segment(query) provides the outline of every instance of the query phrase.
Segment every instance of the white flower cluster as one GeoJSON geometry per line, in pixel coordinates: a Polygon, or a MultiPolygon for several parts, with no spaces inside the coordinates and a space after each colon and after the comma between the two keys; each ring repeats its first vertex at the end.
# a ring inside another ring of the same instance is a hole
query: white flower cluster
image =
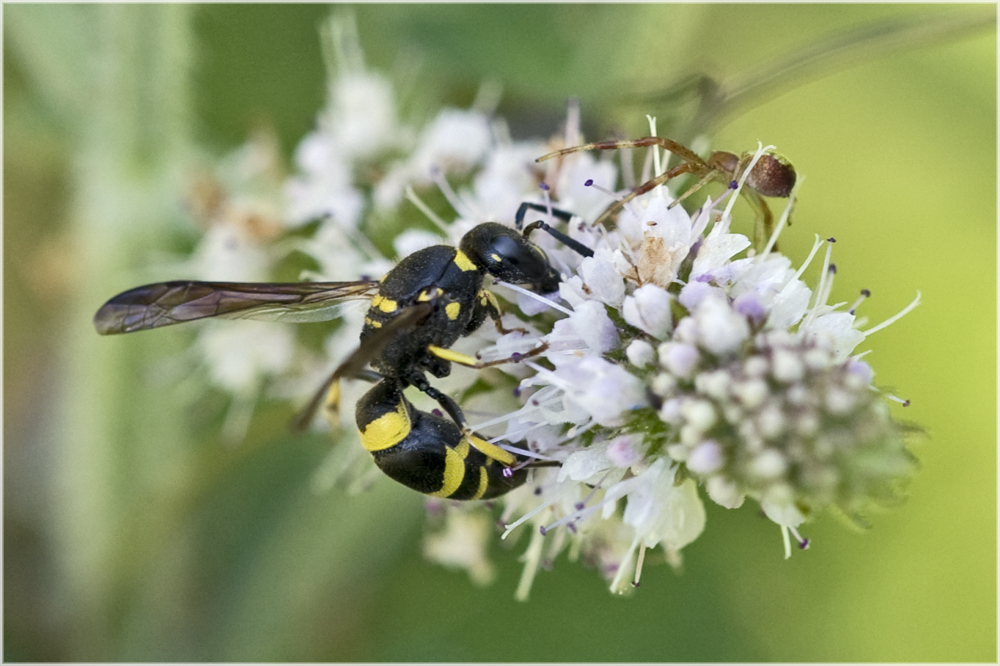
{"type": "MultiPolygon", "coordinates": [[[[733,188],[689,216],[662,186],[626,204],[612,229],[592,223],[613,201],[618,173],[612,162],[584,152],[536,165],[534,159],[553,149],[552,143],[509,141],[501,122],[480,111],[445,109],[420,132],[400,126],[390,83],[364,67],[350,25],[336,22],[331,32],[340,67],[316,131],[304,139],[297,153],[298,173],[287,182],[282,220],[292,226],[319,219],[315,234],[293,246],[315,259],[324,280],[378,277],[391,267],[358,229],[368,210],[385,217],[405,206],[418,205],[442,233],[406,231],[394,239],[401,255],[434,243],[454,242],[475,224],[492,220],[510,224],[521,201],[549,204],[576,213],[564,232],[595,252],[586,258],[540,231],[532,236],[564,277],[557,294],[540,295],[499,283],[492,288],[506,303],[505,326],[521,330],[501,336],[489,326],[457,343],[456,350],[492,360],[527,354],[529,359],[480,371],[459,368],[435,385],[460,400],[475,429],[494,442],[549,465],[534,468],[527,483],[501,498],[504,537],[531,530],[518,597],[526,598],[536,571],[564,551],[598,567],[618,592],[638,583],[646,549],[662,546],[669,562],[680,563],[680,550],[700,535],[705,523],[704,495],[720,505],[734,509],[750,496],[781,529],[788,555],[790,533],[805,547],[797,528],[820,509],[833,505],[854,516],[869,503],[889,500],[914,467],[899,426],[889,417],[885,395],[872,385],[873,371],[853,350],[869,334],[907,313],[864,331],[849,306],[828,303],[834,276],[830,242],[819,240],[799,268],[773,248],[790,209],[786,209],[767,247],[752,249],[746,236],[730,232],[733,188]],[[429,209],[418,196],[438,188],[454,209],[455,219],[429,209]],[[825,244],[826,252],[819,285],[812,291],[800,278],[825,244]],[[365,181],[372,162],[379,162],[381,178],[365,181]]],[[[468,568],[476,581],[485,582],[493,575],[484,554],[483,504],[427,500],[440,531],[429,536],[425,553],[441,563],[468,568]]],[[[246,366],[286,380],[286,397],[304,397],[356,344],[363,309],[358,310],[332,335],[324,363],[300,349],[255,365],[249,350],[246,366]]],[[[576,109],[572,107],[564,136],[554,148],[582,143],[576,109]]],[[[332,465],[372,464],[359,446],[332,465]]],[[[551,214],[532,212],[526,222],[542,219],[559,228],[551,214]]],[[[281,346],[261,335],[260,342],[272,351],[281,346]]],[[[349,391],[342,410],[351,414],[349,391]]]]}

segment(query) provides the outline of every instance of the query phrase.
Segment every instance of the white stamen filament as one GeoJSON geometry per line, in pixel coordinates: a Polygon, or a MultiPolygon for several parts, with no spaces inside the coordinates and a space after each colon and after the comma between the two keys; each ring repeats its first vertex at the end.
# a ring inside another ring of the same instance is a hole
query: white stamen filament
{"type": "MultiPolygon", "coordinates": [[[[737,194],[742,190],[743,186],[749,175],[765,151],[775,149],[773,145],[764,146],[758,141],[758,148],[746,169],[744,170],[739,179],[735,193],[737,194]]],[[[726,208],[723,213],[723,217],[730,217],[731,211],[736,201],[737,197],[734,195],[729,201],[726,208]]]]}
{"type": "Polygon", "coordinates": [[[441,169],[434,168],[431,175],[435,183],[451,206],[459,216],[464,218],[478,220],[484,219],[484,217],[471,202],[465,201],[455,192],[445,177],[441,169]]]}
{"type": "MultiPolygon", "coordinates": [[[[624,194],[620,194],[610,190],[590,180],[590,184],[588,186],[613,198],[617,201],[621,201],[625,196],[624,194]]],[[[638,218],[639,214],[630,201],[624,204],[624,208],[630,212],[634,216],[638,218]]]]}
{"type": "Polygon", "coordinates": [[[633,540],[621,562],[614,578],[610,586],[611,591],[620,591],[620,585],[628,566],[631,562],[633,554],[641,541],[641,537],[637,535],[633,540]]]}
{"type": "Polygon", "coordinates": [[[416,207],[436,226],[444,233],[446,237],[450,235],[450,225],[446,224],[434,211],[421,200],[410,185],[407,185],[405,189],[405,196],[416,207]]]}
{"type": "Polygon", "coordinates": [[[815,300],[813,306],[809,311],[803,323],[798,330],[804,334],[806,328],[815,320],[818,315],[820,310],[826,303],[832,283],[833,276],[830,270],[830,260],[832,252],[832,243],[828,239],[827,252],[826,250],[819,286],[817,287],[815,300]]]}
{"type": "Polygon", "coordinates": [[[620,171],[623,185],[626,189],[631,190],[635,189],[636,185],[636,176],[632,156],[632,148],[624,148],[619,151],[620,171]]]}
{"type": "Polygon", "coordinates": [[[851,306],[848,310],[850,314],[854,314],[857,308],[870,296],[870,292],[867,290],[862,290],[861,294],[851,306]]]}
{"type": "Polygon", "coordinates": [[[795,202],[798,189],[805,179],[804,177],[799,177],[792,190],[789,196],[788,201],[771,236],[762,252],[758,256],[762,259],[768,255],[774,247],[778,238],[785,226],[786,226],[795,202]]]}
{"type": "MultiPolygon", "coordinates": [[[[552,502],[549,500],[543,498],[536,507],[514,522],[505,525],[505,530],[501,536],[501,540],[505,539],[512,531],[525,522],[549,507],[552,502]]],[[[540,532],[536,533],[540,535],[540,532]]]]}
{"type": "Polygon", "coordinates": [[[879,324],[862,332],[866,337],[894,323],[914,309],[920,303],[921,293],[918,289],[915,299],[900,312],[879,324]]]}
{"type": "Polygon", "coordinates": [[[567,315],[573,314],[572,311],[560,305],[545,297],[514,284],[501,281],[497,281],[497,283],[512,290],[532,298],[546,304],[551,307],[567,315]]]}
{"type": "Polygon", "coordinates": [[[478,430],[488,428],[492,426],[507,422],[514,418],[518,418],[542,409],[549,404],[561,400],[561,394],[553,397],[547,396],[543,397],[533,396],[530,403],[515,411],[508,414],[502,415],[491,420],[470,427],[474,430],[478,430]]]}
{"type": "Polygon", "coordinates": [[[813,247],[807,257],[793,277],[789,282],[793,282],[799,279],[808,267],[815,256],[819,249],[825,241],[825,239],[821,239],[817,233],[813,247]]]}
{"type": "MultiPolygon", "coordinates": [[[[558,459],[553,457],[533,452],[529,450],[518,447],[508,444],[499,444],[499,447],[510,452],[529,457],[541,460],[558,462],[558,459]]],[[[496,443],[504,438],[500,437],[490,441],[489,443],[496,443]]]]}
{"type": "Polygon", "coordinates": [[[638,587],[640,583],[640,579],[646,550],[646,546],[644,542],[640,547],[640,548],[633,581],[633,586],[638,587]]]}
{"type": "Polygon", "coordinates": [[[518,601],[527,601],[531,587],[539,565],[541,558],[544,536],[539,532],[535,532],[532,537],[532,540],[528,548],[523,557],[525,564],[516,592],[515,597],[518,601]]]}
{"type": "Polygon", "coordinates": [[[575,146],[583,143],[580,121],[581,118],[579,101],[575,97],[569,99],[567,106],[567,118],[564,139],[567,146],[575,146]]]}
{"type": "MultiPolygon", "coordinates": [[[[654,177],[659,177],[664,171],[660,153],[658,146],[650,146],[653,154],[654,173],[654,177]]],[[[650,136],[657,136],[656,123],[656,118],[650,115],[646,115],[650,129],[650,136]]],[[[662,184],[656,187],[656,194],[659,196],[662,184]]]]}

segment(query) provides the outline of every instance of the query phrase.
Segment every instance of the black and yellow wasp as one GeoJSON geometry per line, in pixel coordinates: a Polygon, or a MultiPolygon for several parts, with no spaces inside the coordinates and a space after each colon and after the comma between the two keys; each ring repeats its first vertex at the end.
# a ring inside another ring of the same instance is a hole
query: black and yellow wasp
{"type": "MultiPolygon", "coordinates": [[[[440,378],[449,375],[452,362],[476,368],[518,360],[514,358],[485,363],[448,349],[460,338],[475,332],[489,316],[504,333],[498,301],[483,285],[485,274],[544,294],[557,290],[561,278],[541,249],[526,237],[539,227],[585,257],[593,251],[539,220],[521,230],[527,209],[548,210],[539,204],[523,203],[515,219],[517,230],[498,223],[481,223],[466,233],[457,247],[440,245],[424,248],[404,258],[379,281],[292,283],[243,283],[176,281],[139,286],[113,297],[98,310],[93,321],[100,335],[127,333],[208,318],[236,318],[292,322],[315,322],[335,318],[343,300],[372,298],[356,350],[331,375],[295,422],[304,429],[324,400],[329,410],[337,409],[340,378],[356,378],[376,383],[357,403],[355,417],[363,445],[384,473],[406,486],[426,494],[460,500],[497,497],[524,483],[528,467],[541,465],[487,441],[471,431],[457,402],[429,384],[425,374],[440,378]],[[404,389],[412,386],[438,402],[450,418],[419,410],[404,396],[404,389]]],[[[552,208],[553,216],[568,221],[572,214],[552,208]]],[[[543,346],[526,355],[539,354],[543,346]]]]}

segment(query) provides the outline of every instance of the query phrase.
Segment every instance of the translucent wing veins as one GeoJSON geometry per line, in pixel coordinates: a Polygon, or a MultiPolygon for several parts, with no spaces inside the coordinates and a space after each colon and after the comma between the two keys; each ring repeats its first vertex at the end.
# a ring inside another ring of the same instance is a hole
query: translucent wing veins
{"type": "Polygon", "coordinates": [[[371,298],[380,283],[373,281],[297,283],[247,283],[172,281],[139,286],[113,297],[99,309],[94,318],[95,329],[102,335],[126,333],[208,318],[242,318],[268,321],[305,322],[330,320],[339,315],[339,305],[345,301],[371,298]]]}

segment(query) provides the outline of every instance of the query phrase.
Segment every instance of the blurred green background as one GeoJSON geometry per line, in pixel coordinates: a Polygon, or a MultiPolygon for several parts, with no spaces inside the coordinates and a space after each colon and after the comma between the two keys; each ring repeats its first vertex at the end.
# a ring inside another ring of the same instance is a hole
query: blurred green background
{"type": "Polygon", "coordinates": [[[326,94],[317,28],[331,10],[324,6],[4,5],[4,659],[12,660],[622,661],[996,661],[996,369],[996,31],[991,24],[950,41],[923,36],[914,48],[875,48],[854,53],[850,68],[812,73],[755,108],[741,108],[724,127],[662,98],[638,99],[700,70],[728,80],[852,25],[861,30],[906,16],[939,26],[958,16],[996,18],[992,5],[677,5],[362,6],[354,9],[369,64],[385,70],[420,62],[413,93],[417,106],[468,105],[484,78],[504,84],[502,107],[516,138],[555,132],[569,96],[580,97],[588,138],[646,134],[645,112],[682,136],[694,120],[707,125],[714,147],[738,151],[775,143],[806,178],[793,226],[782,236],[783,250],[798,262],[818,235],[837,237],[834,301],[851,300],[862,287],[874,292],[863,311],[874,324],[899,310],[921,289],[924,303],[904,320],[865,341],[878,381],[913,402],[896,416],[922,425],[928,436],[913,445],[923,464],[904,505],[873,518],[873,530],[858,534],[829,514],[804,527],[814,548],[783,561],[779,530],[748,506],[732,512],[710,505],[706,533],[685,550],[684,572],[648,565],[636,595],[611,597],[598,573],[562,559],[538,576],[528,604],[512,600],[525,542],[492,552],[500,575],[488,589],[422,559],[423,499],[385,480],[361,496],[312,492],[310,483],[330,444],[322,435],[292,438],[284,428],[292,407],[271,402],[259,407],[248,440],[232,448],[219,443],[223,396],[181,381],[168,363],[192,341],[190,330],[99,340],[89,320],[103,299],[128,286],[135,269],[182,248],[181,183],[195,145],[217,154],[241,144],[260,123],[275,127],[286,157],[311,126],[326,94]]]}

